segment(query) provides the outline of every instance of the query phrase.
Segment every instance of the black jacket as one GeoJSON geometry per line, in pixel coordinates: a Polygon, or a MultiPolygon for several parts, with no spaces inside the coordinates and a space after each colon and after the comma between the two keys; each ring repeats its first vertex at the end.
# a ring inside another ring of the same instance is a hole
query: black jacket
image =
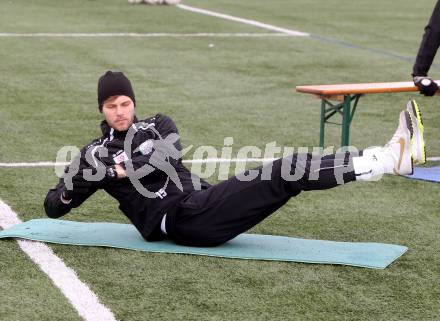
{"type": "MultiPolygon", "coordinates": [[[[176,155],[176,151],[181,151],[181,145],[176,126],[171,118],[157,113],[157,116],[140,121],[136,119],[130,130],[125,132],[117,132],[104,121],[101,125],[103,136],[82,148],[79,157],[79,168],[92,167],[93,163],[99,161],[107,166],[119,164],[126,168],[127,173],[138,171],[146,164],[148,174],[138,180],[139,184],[133,184],[129,178],[120,179],[99,187],[92,188],[89,193],[82,195],[75,195],[69,204],[64,204],[59,197],[65,188],[64,178],[61,178],[55,188],[48,191],[44,204],[47,215],[52,218],[57,218],[68,213],[71,209],[79,206],[98,189],[102,188],[119,202],[119,208],[130,220],[146,240],[150,241],[164,239],[160,231],[160,221],[165,213],[173,216],[180,201],[195,190],[209,188],[209,184],[191,173],[182,163],[181,157],[176,155]],[[126,137],[132,137],[131,144],[131,151],[124,149],[124,142],[126,137]],[[147,189],[139,192],[140,188],[147,189]],[[171,138],[170,142],[166,141],[171,138]]],[[[70,172],[68,167],[66,173],[70,172]]]]}
{"type": "Polygon", "coordinates": [[[437,51],[440,45],[440,1],[438,1],[434,9],[431,17],[428,24],[425,28],[425,32],[417,55],[415,63],[413,67],[413,76],[427,76],[429,70],[431,66],[437,51]]]}

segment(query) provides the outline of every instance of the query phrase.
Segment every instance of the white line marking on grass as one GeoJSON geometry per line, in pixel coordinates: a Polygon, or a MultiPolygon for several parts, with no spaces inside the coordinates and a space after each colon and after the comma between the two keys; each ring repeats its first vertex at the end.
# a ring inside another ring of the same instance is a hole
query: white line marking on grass
{"type": "Polygon", "coordinates": [[[0,163],[0,167],[43,167],[62,166],[66,166],[70,164],[71,163],[65,162],[61,163],[60,161],[59,163],[53,162],[33,162],[27,163],[21,162],[19,163],[0,163]]]}
{"type": "MultiPolygon", "coordinates": [[[[196,164],[219,163],[226,163],[255,162],[271,162],[276,160],[280,158],[233,158],[229,159],[225,158],[208,158],[204,159],[183,160],[182,163],[187,164],[196,164]]],[[[13,167],[17,168],[28,167],[45,167],[66,166],[70,164],[69,162],[31,162],[27,163],[0,163],[0,167],[8,167],[12,168],[13,167]]],[[[428,157],[426,161],[440,161],[440,157],[428,157]]]]}
{"type": "MultiPolygon", "coordinates": [[[[233,163],[246,162],[269,162],[275,160],[279,158],[234,158],[230,159],[224,158],[208,158],[204,159],[183,160],[182,162],[188,164],[212,163],[222,163],[229,162],[233,163]]],[[[0,167],[14,167],[18,168],[25,167],[47,167],[62,166],[66,166],[70,164],[69,162],[30,162],[26,163],[20,162],[22,163],[0,163],[0,167]]]]}
{"type": "Polygon", "coordinates": [[[193,12],[207,15],[228,20],[242,23],[254,26],[268,30],[274,31],[292,36],[301,36],[305,37],[310,36],[310,34],[302,32],[295,30],[283,28],[268,24],[263,23],[253,20],[241,18],[234,16],[229,15],[215,12],[185,5],[180,4],[176,6],[181,9],[193,12]]]}
{"type": "MultiPolygon", "coordinates": [[[[79,280],[75,272],[64,263],[48,246],[43,243],[25,240],[17,240],[19,246],[31,259],[35,263],[39,266],[42,271],[47,274],[52,281],[61,291],[83,319],[87,321],[116,321],[115,317],[111,311],[101,303],[95,293],[92,292],[86,284],[79,280]]],[[[0,200],[0,227],[6,229],[22,222],[7,204],[0,200]]]]}
{"type": "Polygon", "coordinates": [[[201,159],[185,160],[181,161],[184,163],[193,164],[215,163],[227,163],[232,162],[230,163],[251,162],[269,162],[274,161],[279,158],[233,158],[229,159],[225,158],[208,158],[206,159],[201,159]]]}
{"type": "Polygon", "coordinates": [[[181,38],[202,37],[256,37],[254,38],[263,37],[291,37],[295,35],[284,33],[0,33],[0,37],[4,38],[25,37],[67,37],[78,38],[121,37],[140,37],[138,38],[147,37],[156,38],[165,37],[181,38]]]}

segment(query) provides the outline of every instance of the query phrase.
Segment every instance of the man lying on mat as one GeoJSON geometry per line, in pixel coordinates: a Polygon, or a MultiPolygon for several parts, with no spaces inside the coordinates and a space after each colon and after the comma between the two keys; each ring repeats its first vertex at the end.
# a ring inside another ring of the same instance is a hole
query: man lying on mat
{"type": "Polygon", "coordinates": [[[273,213],[293,197],[304,191],[329,189],[351,181],[371,181],[379,179],[384,173],[400,175],[410,174],[413,170],[413,162],[424,163],[423,132],[419,125],[420,112],[415,102],[409,103],[407,110],[400,112],[399,125],[392,139],[383,147],[377,147],[364,150],[360,156],[348,153],[318,157],[307,154],[295,154],[232,177],[216,185],[211,185],[188,170],[182,163],[180,141],[175,123],[168,117],[161,114],[140,121],[135,115],[135,96],[130,82],[123,73],[107,71],[98,81],[98,105],[104,119],[101,124],[102,137],[94,140],[82,149],[80,155],[74,159],[55,188],[49,191],[44,204],[47,215],[52,218],[58,218],[81,204],[99,189],[103,189],[118,201],[120,210],[126,215],[146,240],[151,241],[168,238],[179,244],[193,246],[214,246],[219,245],[250,229],[273,213]]]}

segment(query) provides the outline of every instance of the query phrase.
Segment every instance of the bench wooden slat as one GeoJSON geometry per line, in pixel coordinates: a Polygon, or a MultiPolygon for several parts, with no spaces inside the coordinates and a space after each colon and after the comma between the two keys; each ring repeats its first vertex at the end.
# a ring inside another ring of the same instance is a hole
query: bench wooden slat
{"type": "MultiPolygon", "coordinates": [[[[364,94],[371,93],[381,93],[404,92],[414,92],[419,90],[412,82],[384,82],[382,83],[369,83],[347,84],[323,85],[296,86],[296,91],[306,93],[325,96],[334,95],[364,94]]],[[[440,81],[436,80],[437,83],[440,83],[440,81]]]]}
{"type": "MultiPolygon", "coordinates": [[[[338,114],[342,114],[342,119],[341,146],[349,146],[349,139],[350,127],[359,98],[364,94],[375,93],[388,93],[411,92],[417,92],[418,89],[413,82],[384,82],[380,83],[367,83],[345,84],[297,86],[296,89],[297,92],[312,94],[321,100],[320,141],[320,147],[324,147],[325,124],[329,122],[328,119],[338,114]],[[330,100],[335,100],[341,102],[337,104],[331,103],[330,100]]],[[[439,86],[440,80],[434,80],[439,86]]],[[[435,95],[440,95],[439,89],[435,95]]]]}

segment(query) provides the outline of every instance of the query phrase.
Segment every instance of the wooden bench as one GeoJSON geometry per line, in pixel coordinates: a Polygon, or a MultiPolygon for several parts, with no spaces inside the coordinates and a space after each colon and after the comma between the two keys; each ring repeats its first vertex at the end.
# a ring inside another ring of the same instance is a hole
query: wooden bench
{"type": "MultiPolygon", "coordinates": [[[[328,121],[332,116],[338,113],[342,115],[342,124],[337,124],[342,126],[341,146],[349,146],[349,142],[350,126],[354,116],[359,99],[362,95],[374,93],[416,92],[419,89],[411,82],[385,82],[383,83],[369,83],[347,84],[325,85],[296,86],[296,92],[312,94],[321,99],[320,139],[319,143],[321,147],[324,147],[325,123],[332,123],[328,121]],[[333,104],[331,101],[337,101],[333,104]]],[[[440,81],[435,81],[440,85],[440,81]]]]}

